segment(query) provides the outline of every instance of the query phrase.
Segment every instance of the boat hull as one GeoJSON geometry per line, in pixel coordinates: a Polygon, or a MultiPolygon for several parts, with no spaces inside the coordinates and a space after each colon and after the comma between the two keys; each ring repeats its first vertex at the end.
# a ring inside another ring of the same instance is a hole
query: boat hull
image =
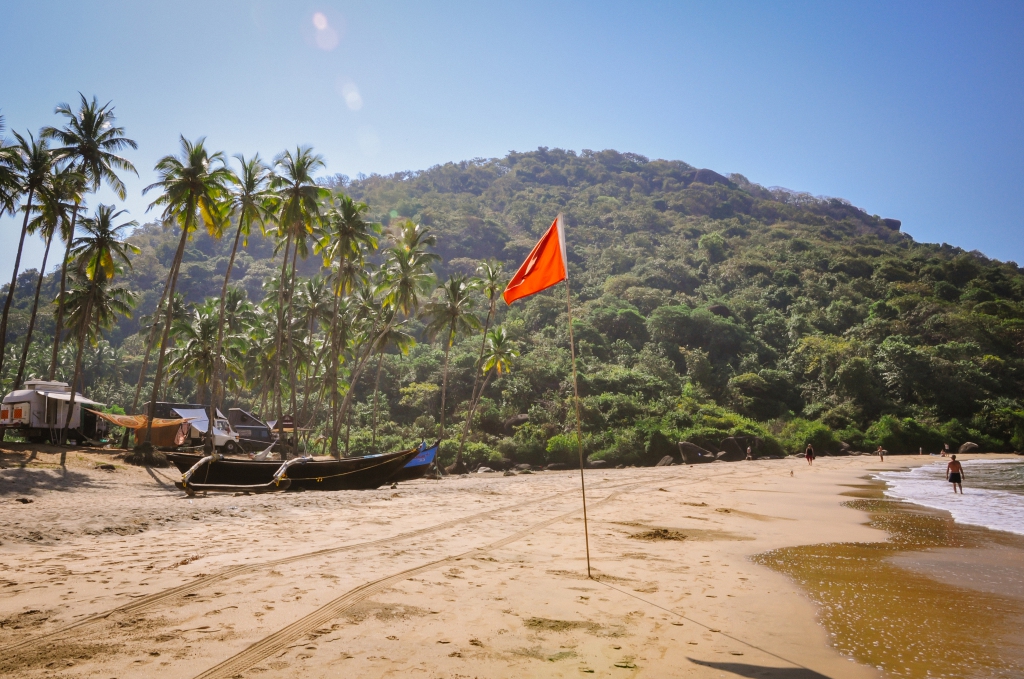
{"type": "MultiPolygon", "coordinates": [[[[291,490],[356,490],[377,488],[390,480],[393,475],[417,455],[416,449],[374,456],[323,460],[313,460],[291,466],[287,472],[291,490]]],[[[271,483],[274,474],[282,465],[281,461],[261,461],[231,458],[221,458],[206,467],[199,469],[191,479],[196,485],[241,486],[255,486],[271,483]]],[[[186,453],[172,453],[167,458],[184,474],[201,459],[201,455],[186,453]]]]}
{"type": "Polygon", "coordinates": [[[438,444],[420,452],[404,466],[394,473],[389,480],[393,482],[413,480],[424,477],[432,467],[438,450],[438,444]]]}

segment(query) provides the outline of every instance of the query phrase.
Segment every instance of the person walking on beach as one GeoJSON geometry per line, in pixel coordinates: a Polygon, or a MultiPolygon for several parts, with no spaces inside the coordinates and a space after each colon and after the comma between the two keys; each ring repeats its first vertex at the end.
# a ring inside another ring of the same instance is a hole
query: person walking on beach
{"type": "Polygon", "coordinates": [[[887,451],[883,450],[882,446],[880,445],[879,444],[877,451],[876,451],[880,458],[880,461],[884,462],[884,455],[887,451]]]}
{"type": "Polygon", "coordinates": [[[962,479],[964,476],[964,471],[960,462],[956,460],[956,456],[955,454],[951,456],[951,461],[948,463],[946,475],[947,481],[953,484],[954,494],[957,493],[958,486],[960,494],[963,494],[962,485],[962,479]]]}
{"type": "Polygon", "coordinates": [[[813,465],[814,456],[815,458],[813,447],[809,442],[805,451],[805,457],[809,465],[813,465]]]}

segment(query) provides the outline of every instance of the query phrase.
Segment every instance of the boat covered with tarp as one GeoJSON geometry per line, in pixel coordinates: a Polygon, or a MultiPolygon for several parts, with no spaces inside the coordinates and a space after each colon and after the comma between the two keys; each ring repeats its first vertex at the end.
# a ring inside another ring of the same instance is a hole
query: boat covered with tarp
{"type": "Polygon", "coordinates": [[[393,482],[411,480],[424,477],[434,466],[439,447],[439,441],[428,447],[425,442],[419,446],[417,455],[413,458],[403,467],[397,471],[389,480],[393,482]]]}

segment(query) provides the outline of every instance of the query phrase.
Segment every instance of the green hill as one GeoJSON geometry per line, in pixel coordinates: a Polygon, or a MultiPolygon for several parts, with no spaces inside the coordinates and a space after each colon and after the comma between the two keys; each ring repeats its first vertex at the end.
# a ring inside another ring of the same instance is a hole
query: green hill
{"type": "MultiPolygon", "coordinates": [[[[369,204],[373,218],[385,224],[406,218],[430,227],[437,236],[438,277],[457,271],[471,274],[485,257],[503,261],[509,276],[559,211],[565,215],[580,369],[585,445],[590,458],[614,464],[654,463],[682,439],[716,450],[724,437],[743,434],[762,437],[761,454],[794,452],[811,441],[819,451],[884,446],[892,452],[932,451],[971,440],[990,450],[1024,449],[1024,273],[1013,262],[1001,262],[945,244],[921,244],[899,230],[899,222],[869,214],[847,202],[752,184],[739,174],[726,177],[684,164],[609,151],[577,153],[543,148],[533,152],[441,165],[428,170],[358,178],[334,177],[324,183],[369,204]]],[[[571,383],[564,290],[560,287],[506,308],[500,303],[498,320],[519,344],[521,355],[512,373],[492,381],[480,411],[470,459],[537,463],[569,460],[572,454],[571,383]]],[[[95,398],[129,406],[141,358],[140,319],[156,305],[176,244],[175,230],[149,223],[131,238],[141,249],[128,280],[141,299],[135,318],[121,323],[87,360],[86,387],[95,398]]],[[[421,342],[407,357],[388,353],[381,374],[381,443],[392,448],[430,434],[440,406],[440,346],[428,343],[414,321],[421,342]]],[[[199,233],[188,246],[178,286],[189,304],[219,294],[230,244],[199,233]]],[[[265,282],[280,269],[271,240],[253,236],[232,277],[253,303],[262,300],[265,282]]],[[[480,337],[461,338],[453,350],[449,418],[464,418],[480,337]]],[[[353,453],[369,449],[374,370],[356,384],[359,402],[350,437],[353,453]]],[[[32,287],[27,272],[19,288],[7,346],[19,349],[32,287]]],[[[240,386],[231,402],[257,407],[257,384],[240,386]]],[[[174,398],[196,398],[187,378],[171,388],[174,398]]],[[[298,269],[301,276],[317,275],[321,262],[312,256],[298,269]]],[[[52,319],[46,309],[37,337],[52,337],[52,319]]],[[[48,346],[34,348],[32,366],[46,366],[48,346]]]]}

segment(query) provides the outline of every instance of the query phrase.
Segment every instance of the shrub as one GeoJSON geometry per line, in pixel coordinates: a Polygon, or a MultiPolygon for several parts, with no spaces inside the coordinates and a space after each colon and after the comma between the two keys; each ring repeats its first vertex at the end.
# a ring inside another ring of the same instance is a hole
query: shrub
{"type": "Polygon", "coordinates": [[[934,428],[918,422],[912,418],[900,419],[891,415],[885,415],[869,427],[865,433],[865,443],[873,449],[880,445],[891,453],[917,453],[920,447],[929,450],[939,450],[944,442],[942,433],[934,428]]]}
{"type": "Polygon", "coordinates": [[[570,434],[557,434],[548,440],[546,448],[546,462],[551,463],[578,464],[579,458],[579,439],[576,433],[570,434]]]}
{"type": "Polygon", "coordinates": [[[808,444],[812,445],[816,453],[834,453],[840,449],[840,443],[832,429],[819,421],[796,418],[786,425],[781,434],[782,444],[786,451],[792,454],[803,452],[808,444]]]}

